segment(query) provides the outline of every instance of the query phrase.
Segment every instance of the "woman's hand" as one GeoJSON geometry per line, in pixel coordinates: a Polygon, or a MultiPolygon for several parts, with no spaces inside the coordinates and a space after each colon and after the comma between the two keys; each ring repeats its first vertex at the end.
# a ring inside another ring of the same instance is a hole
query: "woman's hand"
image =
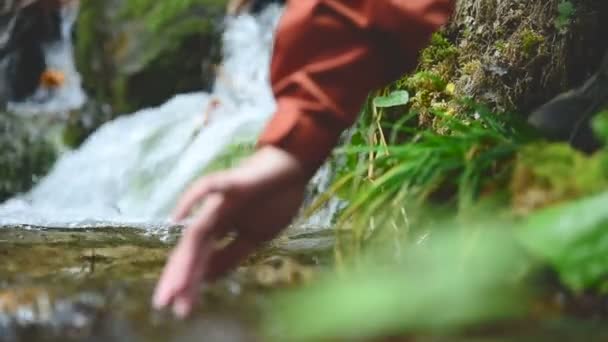
{"type": "Polygon", "coordinates": [[[301,206],[304,192],[310,173],[291,155],[275,147],[264,147],[236,168],[201,178],[184,194],[177,207],[174,216],[175,221],[182,220],[188,216],[194,207],[202,201],[202,205],[171,255],[155,291],[153,303],[157,309],[171,307],[176,316],[185,317],[191,312],[198,296],[201,281],[213,280],[235,267],[261,244],[273,238],[291,222],[301,206]],[[225,237],[229,233],[236,233],[236,238],[225,247],[219,248],[217,240],[225,237]]]}

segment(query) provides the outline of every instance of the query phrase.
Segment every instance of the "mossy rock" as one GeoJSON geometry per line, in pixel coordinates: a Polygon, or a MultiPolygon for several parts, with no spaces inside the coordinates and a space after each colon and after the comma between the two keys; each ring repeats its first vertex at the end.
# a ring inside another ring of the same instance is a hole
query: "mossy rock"
{"type": "Polygon", "coordinates": [[[0,202],[14,195],[27,191],[36,183],[39,178],[45,175],[53,164],[57,156],[57,150],[47,133],[41,131],[40,126],[26,123],[23,119],[4,113],[0,113],[0,202]]]}
{"type": "MultiPolygon", "coordinates": [[[[559,93],[579,85],[593,73],[599,64],[607,45],[604,37],[608,30],[601,22],[608,12],[608,3],[600,0],[458,0],[454,17],[444,32],[445,37],[454,45],[457,58],[437,58],[431,63],[427,62],[424,68],[434,70],[441,74],[447,82],[453,82],[458,96],[470,96],[493,106],[499,111],[515,111],[526,114],[559,93]]],[[[435,40],[432,46],[439,46],[435,40]]]]}
{"type": "Polygon", "coordinates": [[[127,113],[144,107],[157,106],[175,94],[197,90],[209,89],[214,78],[213,65],[219,62],[221,20],[223,13],[223,1],[197,0],[176,3],[154,2],[146,0],[129,2],[109,0],[83,2],[76,32],[76,52],[80,71],[83,75],[84,85],[90,95],[98,102],[111,105],[114,113],[127,113]]]}

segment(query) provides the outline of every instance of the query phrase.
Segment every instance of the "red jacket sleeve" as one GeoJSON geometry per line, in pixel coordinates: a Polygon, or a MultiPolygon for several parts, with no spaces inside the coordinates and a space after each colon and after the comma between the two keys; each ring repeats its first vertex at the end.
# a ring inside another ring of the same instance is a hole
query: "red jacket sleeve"
{"type": "Polygon", "coordinates": [[[352,125],[369,92],[394,80],[415,66],[419,51],[428,43],[431,34],[447,21],[453,8],[453,0],[290,0],[278,28],[271,67],[271,82],[277,102],[277,111],[260,137],[259,145],[270,144],[286,150],[311,167],[316,168],[323,162],[337,142],[342,131],[352,125]]]}

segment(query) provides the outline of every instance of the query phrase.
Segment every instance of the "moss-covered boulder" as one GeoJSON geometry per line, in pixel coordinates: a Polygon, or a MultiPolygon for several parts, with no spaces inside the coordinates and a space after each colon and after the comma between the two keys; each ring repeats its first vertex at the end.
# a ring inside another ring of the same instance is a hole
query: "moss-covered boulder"
{"type": "Polygon", "coordinates": [[[452,85],[457,97],[472,96],[477,100],[491,105],[499,111],[515,111],[526,113],[550,99],[558,93],[579,85],[594,72],[599,64],[608,43],[604,37],[608,31],[608,26],[601,23],[608,12],[608,3],[600,0],[458,0],[453,18],[440,37],[435,38],[431,47],[422,56],[420,69],[433,73],[452,85]]]}
{"type": "Polygon", "coordinates": [[[9,0],[0,7],[0,202],[13,195],[29,190],[34,183],[50,169],[62,145],[61,136],[73,122],[80,120],[81,112],[77,109],[84,100],[78,74],[74,69],[71,57],[71,37],[66,31],[72,23],[78,9],[78,2],[61,3],[57,1],[9,0]]]}
{"type": "Polygon", "coordinates": [[[50,138],[49,132],[42,132],[39,124],[29,123],[22,119],[6,113],[0,113],[0,201],[5,200],[15,194],[29,190],[35,182],[49,170],[56,158],[57,150],[50,138]]]}
{"type": "Polygon", "coordinates": [[[130,112],[142,107],[159,105],[175,94],[209,88],[214,77],[213,67],[219,60],[220,31],[225,2],[216,0],[193,0],[178,2],[161,2],[145,0],[131,1],[108,0],[83,2],[76,34],[78,62],[88,93],[98,101],[112,105],[114,113],[130,112]]]}

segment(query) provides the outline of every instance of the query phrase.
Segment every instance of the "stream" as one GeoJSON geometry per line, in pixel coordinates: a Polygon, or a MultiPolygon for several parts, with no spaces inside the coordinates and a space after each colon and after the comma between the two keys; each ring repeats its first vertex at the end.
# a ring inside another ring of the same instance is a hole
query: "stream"
{"type": "MultiPolygon", "coordinates": [[[[177,198],[189,183],[201,175],[210,163],[229,147],[241,143],[251,143],[273,112],[274,104],[268,79],[268,68],[274,28],[282,10],[274,4],[258,15],[246,15],[228,18],[224,35],[224,62],[213,92],[184,94],[177,95],[159,107],[144,109],[130,115],[125,115],[105,124],[94,132],[77,150],[65,153],[46,176],[29,192],[8,201],[0,207],[0,225],[27,224],[49,227],[72,227],[82,225],[131,225],[146,226],[164,223],[177,198]]],[[[9,105],[14,108],[49,107],[47,101],[40,105],[35,94],[23,103],[9,105]]],[[[62,86],[52,101],[61,101],[63,90],[62,86]]],[[[66,70],[67,80],[71,78],[71,72],[66,70]]],[[[67,81],[65,85],[70,90],[72,85],[67,81]]],[[[50,55],[56,55],[53,46],[50,55]]]]}
{"type": "MultiPolygon", "coordinates": [[[[259,13],[227,18],[223,38],[224,60],[212,93],[179,94],[157,108],[148,108],[107,123],[94,132],[77,150],[65,152],[47,175],[31,191],[8,200],[0,208],[0,341],[193,341],[204,335],[204,341],[250,341],[255,339],[260,313],[267,304],[268,291],[307,282],[330,258],[333,239],[329,224],[335,204],[327,211],[292,229],[266,247],[225,280],[201,290],[202,305],[191,320],[179,323],[166,313],[154,312],[149,305],[151,293],[169,252],[183,226],[170,224],[167,217],[179,194],[219,156],[232,146],[253,143],[275,107],[268,80],[268,67],[274,29],[282,11],[280,5],[272,4],[259,13]]],[[[71,5],[61,9],[62,22],[60,39],[43,46],[47,67],[61,71],[67,80],[59,89],[40,88],[24,100],[8,103],[8,109],[25,117],[68,110],[82,105],[85,100],[72,56],[70,30],[78,9],[71,5]]],[[[323,168],[311,186],[318,192],[329,185],[331,170],[323,168]]]]}
{"type": "Polygon", "coordinates": [[[269,304],[268,294],[278,289],[298,285],[311,280],[318,268],[325,264],[331,254],[332,239],[330,231],[319,231],[314,234],[282,236],[227,278],[201,290],[201,303],[191,319],[177,322],[170,314],[151,310],[149,303],[155,283],[164,264],[171,245],[180,233],[175,229],[162,233],[169,243],[144,230],[135,228],[53,229],[6,228],[0,229],[0,254],[3,260],[0,269],[0,341],[196,341],[198,336],[205,336],[204,341],[255,341],[260,315],[269,304]]]}
{"type": "MultiPolygon", "coordinates": [[[[267,244],[230,275],[216,283],[202,285],[199,305],[190,319],[178,321],[170,313],[152,310],[150,303],[155,284],[171,250],[187,222],[173,223],[167,218],[176,200],[192,181],[215,168],[218,161],[237,150],[250,149],[276,107],[269,82],[269,68],[274,32],[284,8],[276,1],[261,1],[265,6],[254,6],[251,12],[225,17],[222,34],[223,58],[211,91],[178,94],[156,107],[144,108],[133,113],[112,113],[115,118],[99,127],[76,149],[65,148],[51,170],[28,191],[0,203],[0,342],[68,341],[181,342],[204,341],[240,342],[263,341],[269,325],[263,318],[273,304],[274,295],[321,278],[334,260],[334,234],[331,221],[344,203],[334,197],[311,217],[300,219],[275,240],[267,244]]],[[[89,101],[75,63],[72,30],[78,15],[78,1],[68,1],[58,11],[56,34],[42,42],[35,56],[47,72],[46,81],[30,87],[27,96],[13,96],[24,65],[17,63],[19,54],[0,55],[0,106],[22,120],[50,122],[65,120],[89,101]]],[[[386,338],[378,341],[608,341],[608,328],[604,326],[608,305],[605,299],[572,295],[557,288],[540,299],[526,320],[472,328],[451,337],[449,333],[411,338],[386,338]]],[[[320,194],[329,189],[340,160],[333,160],[321,168],[311,182],[305,204],[309,204],[320,194]]],[[[20,21],[3,13],[0,4],[0,52],[11,44],[10,31],[20,21]]]]}

